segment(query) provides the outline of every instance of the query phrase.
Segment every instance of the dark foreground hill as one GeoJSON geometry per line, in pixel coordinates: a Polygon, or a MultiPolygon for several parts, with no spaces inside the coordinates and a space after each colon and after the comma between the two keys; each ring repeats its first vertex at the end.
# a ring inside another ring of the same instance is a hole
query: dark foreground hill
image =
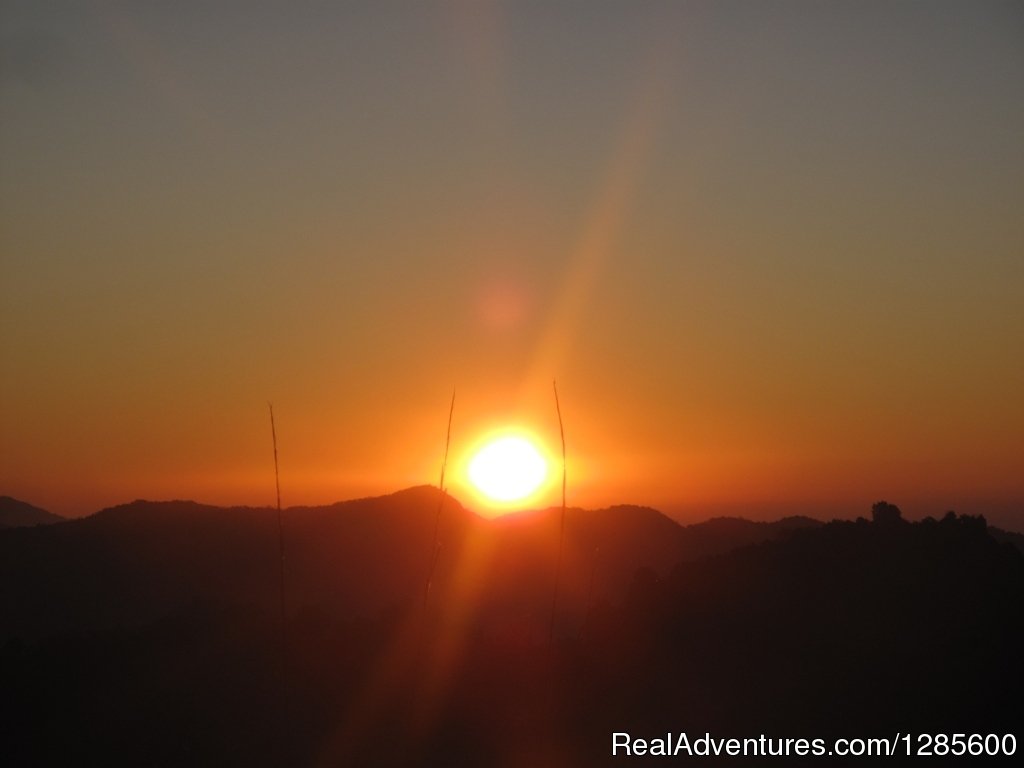
{"type": "MultiPolygon", "coordinates": [[[[721,531],[769,531],[729,520],[697,531],[722,543],[713,555],[689,557],[686,530],[649,510],[622,508],[570,515],[566,527],[567,573],[557,607],[555,643],[548,639],[557,516],[542,513],[486,523],[452,503],[444,509],[437,575],[424,608],[423,589],[438,495],[430,489],[414,489],[396,496],[298,512],[289,519],[289,572],[294,594],[285,635],[276,617],[276,521],[270,510],[205,511],[197,505],[127,505],[83,521],[0,536],[5,605],[26,613],[22,600],[48,578],[52,597],[86,596],[95,611],[105,610],[94,583],[68,592],[61,567],[40,572],[37,560],[57,547],[81,580],[97,567],[114,595],[133,607],[130,623],[118,624],[113,611],[101,626],[80,609],[77,626],[34,635],[8,633],[0,649],[4,765],[584,766],[633,762],[611,750],[614,733],[652,740],[670,735],[823,739],[883,737],[943,733],[1011,734],[1023,746],[1024,555],[992,537],[981,518],[951,516],[909,525],[886,505],[875,522],[790,525],[788,534],[729,549],[721,531]],[[159,571],[183,561],[171,582],[153,581],[159,571]],[[147,620],[140,611],[161,595],[168,601],[147,620]],[[30,553],[11,566],[12,541],[30,553]],[[139,573],[144,585],[127,588],[118,579],[139,573]],[[228,545],[249,553],[226,563],[228,545]],[[351,598],[360,610],[335,610],[351,598]]],[[[703,757],[706,765],[763,763],[751,756],[731,762],[703,757]]],[[[37,602],[36,612],[65,607],[37,602]]]]}
{"type": "Polygon", "coordinates": [[[0,529],[7,528],[50,524],[62,521],[64,518],[23,501],[7,496],[0,496],[0,529]]]}
{"type": "MultiPolygon", "coordinates": [[[[184,501],[157,502],[137,501],[55,526],[4,531],[0,536],[0,640],[13,635],[25,639],[65,632],[140,626],[198,605],[235,606],[275,616],[279,609],[280,561],[276,510],[268,508],[221,508],[184,501]]],[[[432,561],[440,495],[433,487],[419,487],[382,497],[355,500],[322,507],[293,507],[284,511],[286,600],[292,611],[313,611],[338,619],[368,618],[405,609],[421,600],[432,561]]],[[[724,518],[685,528],[651,508],[621,506],[595,511],[571,509],[567,515],[561,591],[566,610],[564,631],[575,631],[590,604],[621,600],[637,568],[648,567],[665,574],[679,561],[715,554],[746,544],[771,539],[808,524],[795,518],[771,524],[724,518]]],[[[433,589],[439,592],[467,581],[465,598],[486,603],[485,612],[494,615],[492,630],[534,640],[548,633],[546,604],[553,586],[560,508],[486,521],[446,496],[441,513],[433,589]]]]}

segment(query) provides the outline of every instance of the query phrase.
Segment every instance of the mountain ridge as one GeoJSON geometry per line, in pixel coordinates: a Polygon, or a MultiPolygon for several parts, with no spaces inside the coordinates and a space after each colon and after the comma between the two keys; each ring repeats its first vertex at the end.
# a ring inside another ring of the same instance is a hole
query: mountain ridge
{"type": "Polygon", "coordinates": [[[53,524],[66,520],[61,516],[53,513],[24,501],[4,495],[0,497],[0,529],[53,524]]]}
{"type": "MultiPolygon", "coordinates": [[[[62,631],[144,623],[199,601],[250,606],[271,615],[278,607],[280,558],[277,510],[271,507],[221,507],[188,500],[150,501],[139,499],[54,525],[0,531],[0,634],[37,636],[62,631]]],[[[482,557],[474,599],[487,602],[498,613],[515,609],[540,633],[544,613],[524,608],[548,602],[558,550],[561,509],[555,507],[491,519],[481,518],[446,493],[438,518],[440,491],[423,484],[383,496],[365,497],[322,506],[291,506],[283,511],[286,593],[293,607],[315,606],[337,616],[369,616],[414,602],[423,590],[434,552],[437,529],[436,590],[454,588],[469,560],[482,557]]],[[[570,509],[566,515],[561,590],[567,613],[576,622],[596,601],[623,599],[637,569],[645,567],[667,574],[678,562],[716,554],[738,546],[787,535],[769,523],[731,522],[684,526],[652,508],[618,505],[597,510],[570,509]]]]}
{"type": "Polygon", "coordinates": [[[277,511],[270,508],[214,508],[190,502],[132,502],[84,520],[0,532],[0,677],[14,695],[0,698],[0,714],[11,735],[4,747],[27,764],[64,764],[117,754],[136,764],[153,763],[153,745],[184,744],[188,749],[166,764],[301,765],[322,754],[322,764],[397,765],[465,765],[538,763],[526,744],[556,744],[558,755],[583,755],[568,765],[605,765],[607,734],[621,728],[659,734],[681,722],[692,732],[783,732],[794,727],[824,737],[874,732],[1010,732],[1020,721],[1021,642],[1024,635],[1024,554],[993,537],[982,517],[950,515],[911,523],[892,504],[876,503],[870,521],[785,521],[782,527],[727,518],[684,527],[655,512],[620,506],[566,515],[561,557],[561,508],[489,521],[446,502],[435,539],[439,490],[427,489],[292,512],[285,527],[287,622],[281,624],[277,511]],[[437,737],[421,740],[395,729],[427,716],[437,737]],[[181,723],[196,723],[183,741],[181,723]],[[563,566],[555,597],[556,561],[563,566]]]}
{"type": "MultiPolygon", "coordinates": [[[[568,514],[578,514],[637,512],[662,517],[685,529],[711,530],[736,526],[753,530],[766,527],[788,530],[825,525],[831,521],[801,514],[787,515],[771,520],[756,520],[737,515],[716,515],[694,522],[686,522],[647,504],[617,503],[601,507],[591,508],[575,506],[566,508],[568,514]]],[[[99,514],[125,510],[140,506],[169,508],[174,505],[212,510],[247,511],[276,511],[273,505],[233,505],[214,504],[192,499],[150,499],[140,498],[103,508],[81,516],[66,517],[52,513],[24,501],[0,495],[0,513],[3,503],[12,503],[36,510],[50,517],[50,523],[73,522],[91,518],[99,514]]],[[[431,498],[436,502],[437,487],[431,484],[420,484],[388,493],[344,499],[324,504],[298,504],[281,507],[284,513],[334,509],[339,510],[362,504],[374,504],[389,500],[417,499],[431,498]]],[[[481,516],[489,520],[511,520],[541,514],[555,514],[561,511],[561,506],[552,505],[546,507],[526,508],[505,513],[496,517],[481,516]]],[[[1024,552],[1024,532],[1016,531],[989,525],[988,529],[1001,540],[1009,540],[1024,552]]],[[[447,491],[445,509],[452,502],[461,512],[474,512],[471,508],[464,505],[447,491]]],[[[5,528],[0,514],[0,529],[5,528]]]]}

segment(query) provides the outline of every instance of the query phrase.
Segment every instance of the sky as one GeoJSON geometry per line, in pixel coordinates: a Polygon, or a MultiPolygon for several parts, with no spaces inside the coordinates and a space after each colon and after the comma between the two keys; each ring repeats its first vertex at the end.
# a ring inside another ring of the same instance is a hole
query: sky
{"type": "Polygon", "coordinates": [[[537,505],[560,503],[560,443],[552,383],[556,378],[566,438],[569,505],[649,504],[687,521],[715,514],[857,516],[885,498],[914,518],[953,509],[1024,530],[1024,5],[1013,2],[51,2],[0,2],[0,491],[61,514],[79,515],[136,498],[189,498],[216,504],[273,504],[274,480],[268,401],[274,405],[284,505],[327,503],[439,481],[450,399],[456,391],[446,487],[469,504],[465,462],[488,435],[509,429],[533,435],[553,464],[537,505]]]}

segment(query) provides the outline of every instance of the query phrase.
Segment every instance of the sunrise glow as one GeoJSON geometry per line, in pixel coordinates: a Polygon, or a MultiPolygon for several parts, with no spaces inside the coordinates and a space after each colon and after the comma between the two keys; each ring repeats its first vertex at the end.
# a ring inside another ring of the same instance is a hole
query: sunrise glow
{"type": "Polygon", "coordinates": [[[800,3],[593,3],[585,26],[572,3],[375,3],[266,4],[251,18],[228,5],[171,11],[163,4],[15,4],[2,23],[13,57],[0,74],[0,328],[0,493],[73,518],[139,497],[256,506],[277,501],[272,466],[268,467],[266,401],[275,403],[283,506],[329,504],[437,482],[449,397],[458,388],[446,485],[454,498],[487,514],[559,503],[561,449],[551,380],[558,379],[568,434],[568,498],[582,509],[640,503],[694,523],[709,515],[766,519],[795,514],[856,518],[875,497],[897,499],[912,517],[968,509],[1009,530],[1022,527],[1024,260],[1018,200],[1024,174],[1020,3],[897,4],[829,3],[809,14],[800,3]],[[487,441],[514,433],[531,441],[548,463],[546,479],[531,494],[492,479],[498,498],[469,479],[468,464],[487,441]]]}
{"type": "Polygon", "coordinates": [[[1024,2],[692,1],[688,2],[106,2],[0,0],[0,664],[3,765],[182,764],[306,765],[583,765],[635,756],[824,759],[974,755],[1008,758],[1024,749],[1024,470],[1024,150],[1024,2]]]}

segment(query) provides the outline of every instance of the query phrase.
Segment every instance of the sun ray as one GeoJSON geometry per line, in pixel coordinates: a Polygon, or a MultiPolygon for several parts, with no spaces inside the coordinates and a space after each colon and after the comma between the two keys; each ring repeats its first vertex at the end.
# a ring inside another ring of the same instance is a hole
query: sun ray
{"type": "Polygon", "coordinates": [[[676,62],[678,52],[676,41],[663,37],[653,41],[650,54],[642,67],[642,76],[631,105],[624,117],[622,130],[569,257],[556,303],[537,346],[530,375],[524,382],[524,390],[539,389],[538,383],[559,367],[580,323],[581,318],[600,278],[614,254],[614,248],[627,219],[653,152],[658,129],[670,98],[671,72],[676,62]]]}

